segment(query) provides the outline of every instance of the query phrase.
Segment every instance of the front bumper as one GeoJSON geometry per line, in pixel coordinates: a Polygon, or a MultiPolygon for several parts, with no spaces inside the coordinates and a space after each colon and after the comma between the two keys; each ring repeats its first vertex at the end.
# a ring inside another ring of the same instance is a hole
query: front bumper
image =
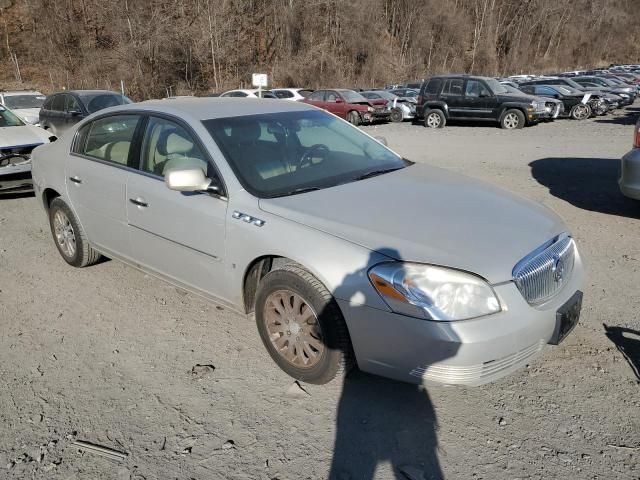
{"type": "Polygon", "coordinates": [[[366,112],[362,114],[363,121],[367,123],[384,122],[389,122],[391,115],[391,111],[385,111],[383,112],[366,112]]]}
{"type": "Polygon", "coordinates": [[[359,368],[364,371],[407,382],[429,385],[479,385],[496,380],[518,369],[531,361],[553,337],[556,329],[556,312],[581,288],[584,274],[580,256],[576,253],[575,264],[571,280],[554,298],[539,306],[530,306],[512,281],[493,287],[504,308],[500,313],[466,321],[448,322],[427,321],[338,300],[339,305],[346,319],[359,368]]]}
{"type": "Polygon", "coordinates": [[[0,193],[6,193],[29,192],[33,190],[33,187],[31,171],[31,163],[19,165],[11,165],[0,167],[0,193]]]}
{"type": "Polygon", "coordinates": [[[622,157],[621,164],[621,174],[619,180],[619,186],[623,195],[633,199],[640,200],[640,148],[634,148],[622,157]]]}

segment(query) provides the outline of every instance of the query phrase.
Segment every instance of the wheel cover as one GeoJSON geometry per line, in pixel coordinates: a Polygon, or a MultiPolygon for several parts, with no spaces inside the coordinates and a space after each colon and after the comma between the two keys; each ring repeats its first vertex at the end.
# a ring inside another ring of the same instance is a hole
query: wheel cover
{"type": "Polygon", "coordinates": [[[516,113],[507,113],[503,121],[504,125],[507,129],[513,129],[517,127],[519,123],[519,119],[516,113]]]}
{"type": "Polygon", "coordinates": [[[271,343],[282,358],[292,365],[298,368],[312,368],[322,359],[325,348],[321,329],[315,312],[309,304],[297,293],[287,290],[278,290],[267,297],[264,308],[264,321],[271,343]]]}
{"type": "Polygon", "coordinates": [[[575,112],[575,117],[578,119],[582,119],[586,117],[587,115],[587,110],[586,106],[582,105],[580,105],[576,107],[575,112]]]}
{"type": "Polygon", "coordinates": [[[439,115],[436,113],[430,113],[427,117],[427,126],[432,127],[430,128],[435,128],[439,127],[441,123],[441,119],[439,115]]]}
{"type": "Polygon", "coordinates": [[[76,251],[76,239],[73,227],[67,215],[62,210],[57,210],[54,215],[53,223],[56,240],[60,249],[67,257],[72,258],[76,251]]]}

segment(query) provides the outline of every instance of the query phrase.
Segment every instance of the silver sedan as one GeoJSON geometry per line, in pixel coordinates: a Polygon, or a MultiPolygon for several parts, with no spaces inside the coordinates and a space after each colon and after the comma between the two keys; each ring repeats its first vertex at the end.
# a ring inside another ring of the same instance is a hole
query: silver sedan
{"type": "Polygon", "coordinates": [[[640,200],[640,117],[634,128],[634,139],[633,148],[622,158],[621,167],[621,173],[619,181],[620,189],[623,195],[633,199],[640,200]]]}
{"type": "Polygon", "coordinates": [[[302,381],[321,384],[357,365],[362,370],[408,382],[475,385],[498,379],[532,360],[546,345],[560,342],[579,320],[583,266],[574,240],[562,220],[544,207],[494,187],[460,175],[406,160],[372,137],[335,116],[303,103],[186,98],[170,102],[154,101],[105,109],[82,121],[56,142],[36,149],[32,162],[35,193],[48,215],[55,243],[63,259],[75,267],[89,266],[104,254],[255,318],[257,330],[270,356],[287,374],[302,381]]]}

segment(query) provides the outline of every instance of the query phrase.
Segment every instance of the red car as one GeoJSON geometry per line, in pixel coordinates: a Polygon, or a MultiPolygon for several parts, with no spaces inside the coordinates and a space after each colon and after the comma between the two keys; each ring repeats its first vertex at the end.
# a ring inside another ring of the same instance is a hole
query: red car
{"type": "Polygon", "coordinates": [[[360,94],[352,90],[342,89],[335,89],[333,90],[318,90],[302,101],[326,110],[344,119],[357,126],[362,123],[372,123],[378,121],[389,121],[391,113],[391,109],[387,106],[387,100],[381,99],[367,99],[360,94]]]}

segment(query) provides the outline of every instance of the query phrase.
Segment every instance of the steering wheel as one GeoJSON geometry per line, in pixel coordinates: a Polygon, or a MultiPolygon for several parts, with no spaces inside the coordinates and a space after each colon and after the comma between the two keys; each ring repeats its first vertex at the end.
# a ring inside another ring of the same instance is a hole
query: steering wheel
{"type": "Polygon", "coordinates": [[[321,158],[321,161],[324,161],[327,157],[330,151],[326,145],[322,144],[314,144],[306,149],[304,153],[301,157],[298,163],[298,170],[312,165],[312,158],[321,158]]]}

